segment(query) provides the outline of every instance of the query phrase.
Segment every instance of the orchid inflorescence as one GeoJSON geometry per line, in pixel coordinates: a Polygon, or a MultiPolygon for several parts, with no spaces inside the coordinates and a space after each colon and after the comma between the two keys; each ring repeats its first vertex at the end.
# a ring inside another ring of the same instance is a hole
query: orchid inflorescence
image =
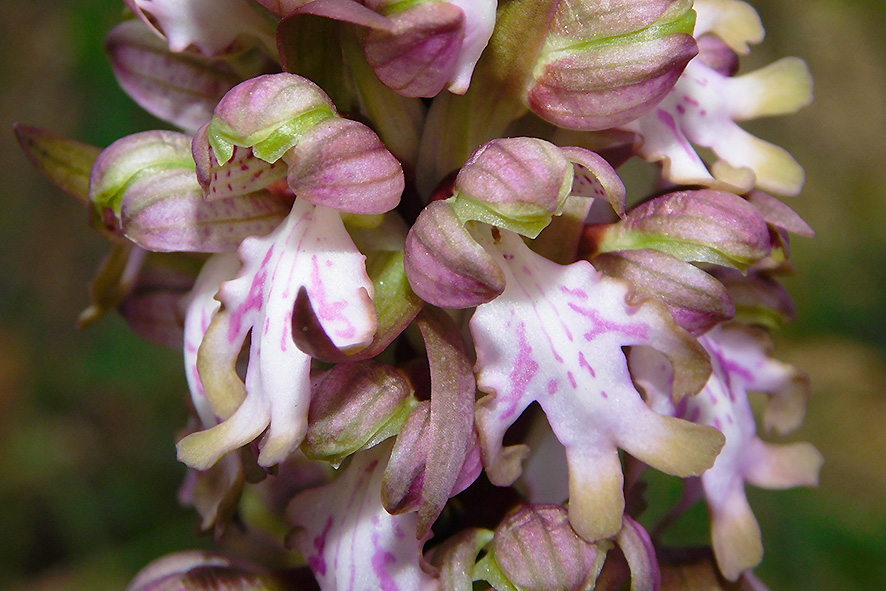
{"type": "Polygon", "coordinates": [[[232,527],[261,539],[272,522],[285,523],[289,562],[257,565],[209,552],[180,553],[158,560],[138,575],[129,589],[245,589],[558,591],[600,589],[764,589],[752,572],[763,556],[760,531],[745,495],[745,482],[772,489],[816,484],[822,457],[809,443],[769,444],[760,439],[748,392],[764,393],[763,430],[788,434],[804,420],[807,386],[804,373],[772,358],[768,333],[793,317],[793,304],[777,277],[791,271],[787,235],[813,232],[777,195],[796,195],[804,173],[787,152],[742,130],[742,120],[796,111],[811,100],[811,80],[803,61],[791,57],[738,76],[739,57],[764,36],[757,13],[741,0],[391,0],[126,0],[129,18],[110,31],[106,49],[121,87],[143,108],[179,129],[135,133],[102,150],[33,127],[17,126],[20,143],[40,170],[87,206],[93,226],[112,242],[81,324],[117,308],[137,333],[150,341],[182,347],[194,421],[178,444],[178,458],[191,469],[180,494],[222,544],[232,527]],[[643,525],[646,466],[683,479],[684,497],[654,530],[643,525]],[[709,507],[711,547],[675,550],[659,542],[664,529],[698,499],[709,507]],[[646,160],[657,177],[649,195],[629,195],[616,169],[631,159],[646,160]],[[252,523],[240,510],[244,496],[264,506],[264,521],[252,523]]]}

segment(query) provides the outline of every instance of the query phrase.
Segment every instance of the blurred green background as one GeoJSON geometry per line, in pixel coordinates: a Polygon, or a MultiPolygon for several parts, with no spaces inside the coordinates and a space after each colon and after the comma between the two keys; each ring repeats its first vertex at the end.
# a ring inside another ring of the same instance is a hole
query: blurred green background
{"type": "MultiPolygon", "coordinates": [[[[175,494],[185,469],[174,458],[175,433],[186,421],[181,401],[187,392],[178,352],[150,346],[133,337],[118,318],[109,316],[84,333],[74,329],[75,318],[88,302],[87,285],[107,246],[87,225],[84,209],[36,174],[19,151],[10,130],[14,121],[37,125],[102,147],[131,132],[161,126],[118,90],[103,53],[102,40],[123,12],[120,0],[3,0],[0,59],[0,170],[3,194],[0,233],[0,580],[14,590],[121,589],[141,566],[166,552],[209,545],[197,532],[197,518],[177,504],[175,494]]],[[[787,281],[798,304],[799,320],[777,336],[777,356],[808,371],[814,387],[806,426],[791,440],[812,440],[827,458],[819,490],[748,491],[763,530],[766,556],[758,572],[774,591],[881,589],[886,581],[886,262],[886,138],[886,37],[886,5],[880,0],[759,0],[755,3],[768,30],[767,40],[746,61],[745,71],[788,54],[806,59],[816,79],[816,102],[795,116],[752,123],[750,130],[789,149],[808,171],[804,194],[788,202],[819,232],[815,240],[797,238],[791,246],[799,273],[787,281]]]]}

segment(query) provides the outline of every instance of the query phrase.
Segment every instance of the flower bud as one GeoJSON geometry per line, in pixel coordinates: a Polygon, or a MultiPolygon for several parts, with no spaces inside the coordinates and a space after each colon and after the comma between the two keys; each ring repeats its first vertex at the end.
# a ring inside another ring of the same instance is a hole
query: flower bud
{"type": "Polygon", "coordinates": [[[550,33],[536,63],[526,98],[530,109],[546,120],[562,127],[586,130],[606,129],[626,123],[644,114],[660,102],[676,82],[686,65],[698,52],[692,33],[695,17],[691,0],[620,0],[606,4],[585,0],[578,2],[560,3],[550,33]]]}
{"type": "Polygon", "coordinates": [[[513,586],[521,591],[577,591],[592,588],[605,558],[605,552],[601,552],[597,545],[586,542],[570,527],[566,509],[557,505],[525,505],[507,517],[497,528],[490,553],[504,576],[513,586]]]}
{"type": "Polygon", "coordinates": [[[393,367],[373,361],[362,361],[354,363],[342,363],[312,379],[312,397],[309,409],[307,434],[301,448],[307,457],[339,463],[346,457],[362,448],[369,447],[395,434],[415,403],[405,378],[393,367]]]}
{"type": "Polygon", "coordinates": [[[769,254],[770,248],[769,232],[764,218],[755,207],[736,195],[723,191],[700,190],[696,191],[680,191],[664,195],[642,204],[628,212],[624,220],[610,225],[588,227],[584,238],[590,243],[592,252],[610,252],[624,250],[653,249],[693,262],[705,262],[734,267],[742,270],[769,254]]]}
{"type": "Polygon", "coordinates": [[[387,150],[374,132],[361,123],[339,118],[329,97],[309,79],[289,73],[258,76],[236,86],[219,103],[209,124],[198,132],[193,145],[194,158],[197,163],[197,176],[209,200],[239,195],[265,187],[287,175],[290,190],[307,201],[349,213],[366,214],[384,213],[397,205],[404,187],[404,179],[401,164],[387,150]]]}
{"type": "Polygon", "coordinates": [[[110,231],[119,231],[119,217],[124,196],[131,186],[141,180],[155,175],[163,171],[194,170],[194,162],[190,152],[190,138],[184,134],[168,131],[158,130],[133,134],[116,141],[99,155],[90,172],[89,193],[90,200],[110,231]]]}
{"type": "Polygon", "coordinates": [[[125,591],[168,591],[182,589],[193,591],[284,591],[289,587],[273,576],[252,565],[234,561],[226,557],[202,551],[185,551],[163,557],[154,561],[139,572],[125,591]]]}
{"type": "Polygon", "coordinates": [[[735,307],[723,285],[707,273],[690,264],[670,255],[654,250],[646,249],[603,254],[593,259],[593,265],[608,275],[627,280],[634,289],[631,299],[631,303],[650,297],[660,300],[667,306],[678,325],[695,335],[702,334],[720,322],[730,319],[735,315],[735,307]]]}

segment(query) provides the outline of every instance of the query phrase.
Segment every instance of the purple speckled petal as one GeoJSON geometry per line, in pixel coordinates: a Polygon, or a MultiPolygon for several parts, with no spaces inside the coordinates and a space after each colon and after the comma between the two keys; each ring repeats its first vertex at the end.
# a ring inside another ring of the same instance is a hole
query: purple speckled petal
{"type": "Polygon", "coordinates": [[[213,56],[242,49],[246,43],[258,41],[271,51],[275,46],[272,25],[267,21],[245,0],[191,0],[184,2],[177,0],[125,0],[135,14],[167,40],[171,51],[178,52],[194,47],[205,56],[213,56]]]}
{"type": "Polygon", "coordinates": [[[390,445],[381,445],[357,454],[336,480],[327,485],[301,493],[294,498],[287,509],[287,520],[295,527],[286,541],[303,555],[323,591],[358,591],[369,589],[381,591],[435,591],[439,583],[421,569],[421,548],[424,542],[416,537],[417,514],[391,515],[383,508],[381,494],[382,480],[390,445]]]}
{"type": "Polygon", "coordinates": [[[152,114],[191,133],[210,120],[214,108],[224,94],[242,80],[227,62],[211,60],[196,54],[170,52],[165,43],[155,35],[140,21],[130,20],[122,23],[111,31],[106,40],[106,47],[115,76],[123,89],[143,108],[152,114]]]}
{"type": "Polygon", "coordinates": [[[270,163],[255,156],[252,149],[234,145],[230,159],[223,164],[219,163],[215,153],[210,145],[208,137],[209,123],[200,127],[192,141],[192,152],[196,166],[196,177],[203,190],[205,199],[210,201],[249,194],[261,190],[287,176],[287,166],[281,161],[270,163]]]}
{"type": "Polygon", "coordinates": [[[467,308],[489,301],[499,295],[504,288],[504,278],[500,269],[489,254],[474,239],[466,229],[448,201],[434,201],[424,209],[407,235],[405,250],[405,270],[412,288],[419,297],[432,304],[449,308],[467,308]]]}
{"type": "Polygon", "coordinates": [[[298,447],[305,433],[311,392],[309,374],[311,358],[296,347],[291,335],[293,307],[299,288],[306,288],[323,329],[339,349],[359,348],[371,342],[376,328],[376,314],[372,302],[373,286],[365,271],[365,258],[352,243],[337,212],[296,200],[291,213],[280,227],[266,237],[245,239],[238,254],[244,266],[237,278],[223,284],[217,296],[223,307],[212,320],[198,352],[198,368],[209,401],[222,423],[205,431],[192,434],[179,442],[179,458],[190,466],[200,469],[213,465],[221,456],[250,442],[267,429],[260,445],[259,465],[270,466],[279,463],[298,447]],[[243,343],[251,331],[250,359],[244,385],[235,374],[234,365],[243,343]]]}
{"type": "Polygon", "coordinates": [[[665,309],[652,300],[635,307],[627,304],[628,287],[595,271],[585,260],[563,267],[534,254],[517,235],[505,231],[497,241],[487,232],[477,231],[478,240],[491,251],[505,273],[507,288],[496,300],[478,307],[470,323],[477,353],[477,380],[479,389],[490,394],[479,401],[476,415],[486,471],[493,483],[508,486],[520,474],[520,462],[527,452],[525,446],[502,447],[505,431],[534,400],[540,404],[556,436],[565,445],[570,474],[569,520],[580,535],[590,541],[616,534],[621,527],[623,509],[622,474],[616,448],[622,448],[652,466],[679,476],[698,475],[712,464],[723,442],[719,432],[651,412],[633,387],[622,347],[647,343],[672,354],[680,375],[673,387],[679,396],[698,391],[707,379],[703,352],[695,341],[676,326],[665,309]]]}
{"type": "Polygon", "coordinates": [[[661,391],[670,379],[669,369],[656,352],[643,348],[631,354],[631,370],[642,382],[651,406],[657,411],[715,427],[725,435],[726,442],[713,467],[702,475],[702,484],[711,514],[713,548],[721,571],[732,582],[762,559],[762,546],[759,527],[745,496],[744,485],[745,481],[769,488],[781,488],[816,485],[822,457],[810,444],[800,443],[778,446],[765,444],[758,438],[755,420],[748,397],[749,390],[776,394],[790,382],[791,371],[787,366],[769,358],[768,341],[760,331],[733,324],[724,324],[699,339],[711,355],[714,371],[709,382],[698,396],[676,404],[661,391]]]}
{"type": "Polygon", "coordinates": [[[622,181],[613,167],[603,157],[596,153],[581,147],[570,146],[562,148],[563,155],[572,163],[574,176],[571,191],[572,195],[598,199],[607,197],[613,209],[619,216],[623,216],[626,208],[626,190],[622,181]]]}

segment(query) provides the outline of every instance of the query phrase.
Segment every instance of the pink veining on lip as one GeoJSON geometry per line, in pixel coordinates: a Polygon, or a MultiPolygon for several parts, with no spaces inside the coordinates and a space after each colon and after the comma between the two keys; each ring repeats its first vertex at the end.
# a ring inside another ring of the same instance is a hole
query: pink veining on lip
{"type": "Polygon", "coordinates": [[[667,111],[663,109],[658,109],[656,112],[659,121],[665,125],[673,134],[675,138],[683,149],[691,158],[696,159],[697,155],[690,144],[687,141],[678,127],[672,115],[667,111]]]}
{"type": "Polygon", "coordinates": [[[337,336],[344,338],[353,338],[356,333],[356,328],[342,312],[348,305],[346,299],[332,302],[328,300],[324,283],[321,274],[317,255],[312,255],[311,288],[312,302],[319,318],[329,322],[336,322],[345,324],[345,328],[339,328],[334,331],[337,336]]]}
{"type": "Polygon", "coordinates": [[[517,328],[518,352],[513,368],[509,376],[509,380],[511,388],[509,394],[511,401],[511,407],[501,416],[503,420],[511,418],[516,412],[525,394],[530,383],[539,370],[539,364],[532,356],[532,348],[527,341],[525,323],[521,322],[517,328]]]}
{"type": "Polygon", "coordinates": [[[601,317],[600,313],[596,310],[579,306],[573,303],[567,305],[574,311],[590,319],[594,325],[593,329],[583,334],[583,336],[587,341],[591,341],[602,334],[613,332],[643,340],[648,339],[648,325],[640,322],[624,324],[620,324],[616,322],[609,321],[601,317]]]}
{"type": "Polygon", "coordinates": [[[237,341],[241,331],[244,317],[249,311],[256,309],[261,309],[264,302],[264,289],[268,274],[267,266],[271,259],[275,248],[272,245],[268,250],[262,262],[258,272],[255,274],[247,296],[244,300],[231,314],[231,320],[228,332],[228,340],[231,344],[237,341]]]}

